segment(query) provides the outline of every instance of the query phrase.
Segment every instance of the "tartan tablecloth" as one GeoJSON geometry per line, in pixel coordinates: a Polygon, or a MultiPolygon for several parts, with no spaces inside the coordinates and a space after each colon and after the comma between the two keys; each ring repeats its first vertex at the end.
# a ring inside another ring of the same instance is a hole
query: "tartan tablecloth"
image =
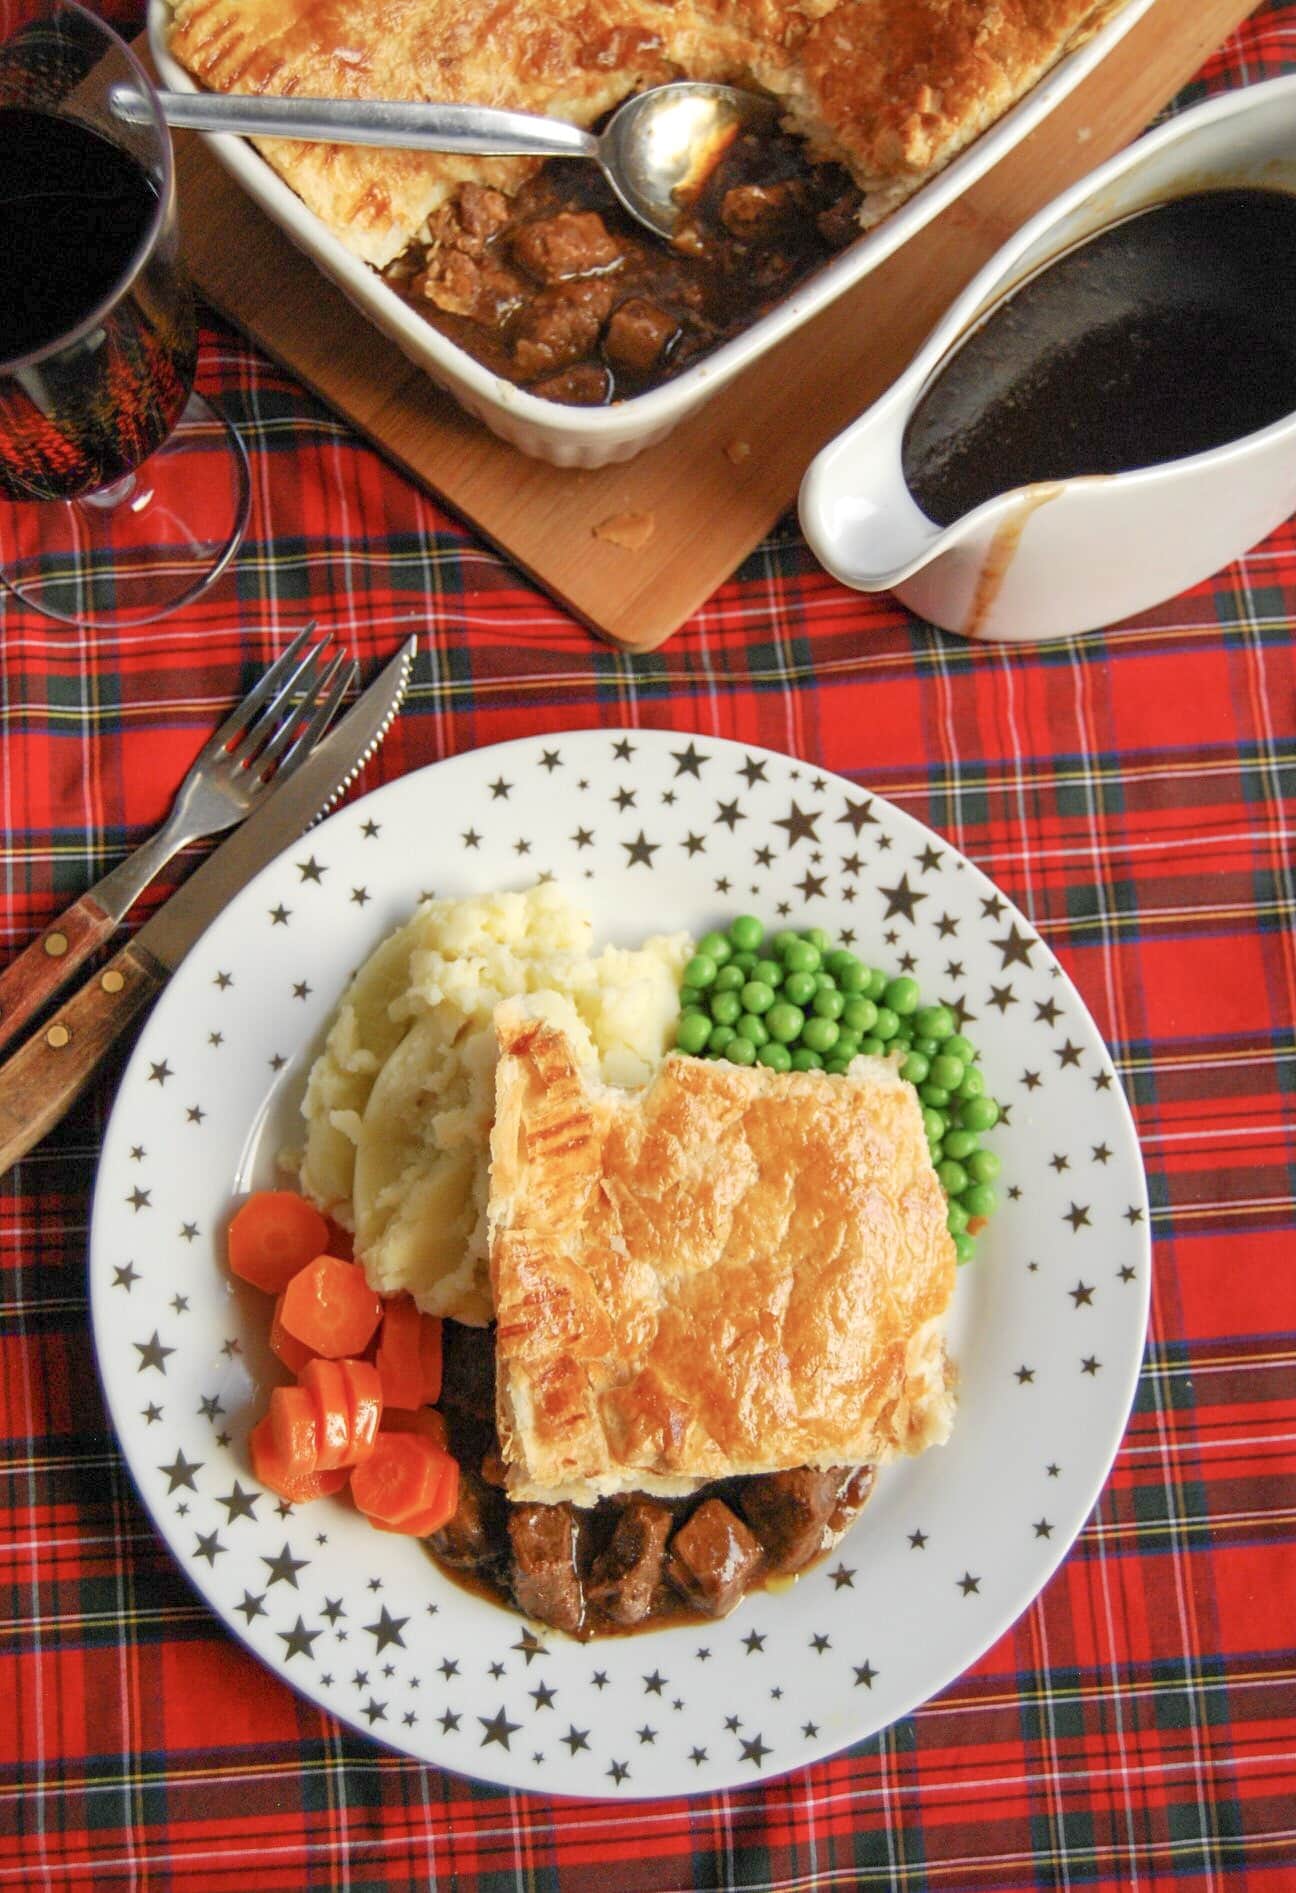
{"type": "MultiPolygon", "coordinates": [[[[0,1515],[5,1611],[0,1699],[0,1885],[25,1888],[512,1889],[1182,1886],[1296,1888],[1296,1291],[1291,792],[1296,531],[1290,522],[1233,568],[1136,622],[1060,644],[977,648],[912,621],[892,600],[852,596],[817,569],[789,518],[664,649],[636,660],[599,645],[233,333],[206,323],[199,386],[237,421],[253,454],[255,517],[231,580],[175,618],[124,634],[68,633],[0,599],[5,956],[161,819],[185,765],[219,715],[309,613],[344,636],[368,667],[395,647],[411,614],[426,630],[411,697],[364,785],[480,744],[566,725],[653,725],[779,747],[855,778],[945,833],[1025,908],[1058,953],[1109,1041],[1137,1120],[1149,1175],[1155,1255],[1150,1342],[1134,1413],[1109,1486],[1068,1559],[1034,1605],[970,1672],[909,1719],[831,1761],[738,1792],[625,1807],[544,1799],[474,1784],[384,1752],[306,1703],[228,1637],[173,1564],[138,1501],[103,1416],[88,1332],[84,1260],[89,1202],[111,1077],[0,1188],[4,1469],[0,1515]]],[[[1204,70],[1184,101],[1296,67],[1296,5],[1265,5],[1204,70]]]]}

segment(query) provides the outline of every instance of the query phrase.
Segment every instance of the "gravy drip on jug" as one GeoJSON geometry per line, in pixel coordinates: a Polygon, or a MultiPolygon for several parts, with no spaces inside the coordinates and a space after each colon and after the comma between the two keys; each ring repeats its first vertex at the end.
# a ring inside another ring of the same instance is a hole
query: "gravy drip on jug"
{"type": "Polygon", "coordinates": [[[1194,193],[1136,212],[1048,262],[990,309],[958,345],[918,404],[905,432],[904,474],[917,505],[937,524],[950,525],[983,502],[1017,487],[1148,467],[1202,452],[1258,430],[1296,410],[1296,194],[1274,189],[1228,188],[1194,193]]]}

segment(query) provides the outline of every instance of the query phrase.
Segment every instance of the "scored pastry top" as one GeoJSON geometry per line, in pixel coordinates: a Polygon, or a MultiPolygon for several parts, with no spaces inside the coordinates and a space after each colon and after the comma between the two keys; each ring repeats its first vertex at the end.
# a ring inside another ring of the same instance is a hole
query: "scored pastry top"
{"type": "Polygon", "coordinates": [[[710,1479],[799,1467],[875,1463],[945,1439],[954,1408],[942,1328],[957,1271],[943,1193],[930,1161],[917,1096],[884,1059],[859,1058],[845,1075],[783,1073],[671,1055],[642,1092],[617,1091],[582,1073],[562,1032],[510,1001],[495,1014],[500,1043],[490,1196],[491,1274],[497,1321],[497,1419],[511,1498],[589,1502],[630,1489],[676,1495],[710,1479]]]}

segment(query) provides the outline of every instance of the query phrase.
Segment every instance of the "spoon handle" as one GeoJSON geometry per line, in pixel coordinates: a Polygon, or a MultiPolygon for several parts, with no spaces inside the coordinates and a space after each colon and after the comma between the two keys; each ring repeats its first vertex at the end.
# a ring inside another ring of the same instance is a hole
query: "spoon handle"
{"type": "MultiPolygon", "coordinates": [[[[542,116],[469,105],[180,93],[159,89],[156,95],[167,123],[175,127],[326,142],[491,155],[597,156],[597,138],[575,126],[542,116]]],[[[145,123],[153,116],[149,100],[137,88],[121,83],[110,88],[110,109],[126,123],[145,123]]]]}

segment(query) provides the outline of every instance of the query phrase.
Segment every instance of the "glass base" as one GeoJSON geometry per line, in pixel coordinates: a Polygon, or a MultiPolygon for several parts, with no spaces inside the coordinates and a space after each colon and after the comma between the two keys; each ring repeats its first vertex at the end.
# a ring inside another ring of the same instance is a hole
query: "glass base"
{"type": "Polygon", "coordinates": [[[24,604],[58,622],[95,628],[113,628],[151,622],[179,609],[205,591],[227,567],[242,538],[250,509],[250,475],[245,448],[234,427],[193,392],[171,436],[137,471],[112,487],[72,502],[0,502],[0,581],[24,604]]]}

